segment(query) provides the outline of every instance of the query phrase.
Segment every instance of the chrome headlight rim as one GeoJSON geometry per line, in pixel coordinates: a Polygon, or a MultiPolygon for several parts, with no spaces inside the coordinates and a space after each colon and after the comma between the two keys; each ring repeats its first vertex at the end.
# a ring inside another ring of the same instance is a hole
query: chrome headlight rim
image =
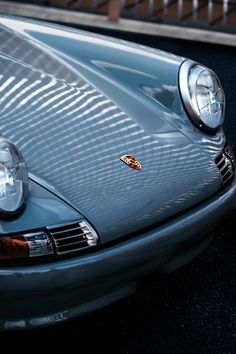
{"type": "Polygon", "coordinates": [[[14,180],[14,184],[17,181],[21,183],[21,187],[19,200],[16,204],[15,208],[11,210],[4,209],[0,201],[0,219],[4,220],[5,219],[14,218],[23,212],[25,208],[27,203],[27,199],[29,192],[29,182],[28,171],[26,163],[20,150],[16,146],[15,144],[1,135],[0,136],[0,167],[3,169],[5,166],[5,162],[1,158],[1,152],[5,149],[9,149],[9,153],[12,157],[14,153],[17,160],[18,164],[11,167],[16,167],[16,172],[22,174],[22,179],[14,180]]]}
{"type": "Polygon", "coordinates": [[[203,65],[197,62],[190,60],[186,60],[180,65],[179,76],[179,84],[180,94],[185,108],[188,115],[195,126],[202,131],[208,134],[212,134],[217,132],[221,128],[224,121],[225,113],[225,96],[224,91],[220,83],[220,81],[217,75],[214,71],[203,65]],[[214,127],[209,126],[205,123],[201,116],[199,109],[197,109],[197,97],[191,97],[191,93],[189,87],[189,79],[191,72],[195,68],[199,68],[199,72],[206,70],[214,77],[215,77],[219,84],[219,87],[223,96],[223,104],[221,117],[218,125],[214,127]]]}

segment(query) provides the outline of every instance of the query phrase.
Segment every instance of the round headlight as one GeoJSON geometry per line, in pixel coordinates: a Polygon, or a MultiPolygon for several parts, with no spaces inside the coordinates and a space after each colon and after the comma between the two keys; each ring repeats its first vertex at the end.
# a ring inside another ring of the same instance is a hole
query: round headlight
{"type": "Polygon", "coordinates": [[[5,138],[0,138],[0,215],[3,216],[11,215],[16,213],[23,207],[25,203],[25,199],[28,191],[28,174],[26,165],[21,154],[17,148],[10,142],[4,139],[5,138]]]}
{"type": "Polygon", "coordinates": [[[222,125],[224,119],[225,105],[225,95],[219,79],[213,71],[201,65],[187,59],[182,65],[180,69],[179,80],[180,92],[186,109],[194,124],[199,128],[206,131],[213,131],[222,125]]]}

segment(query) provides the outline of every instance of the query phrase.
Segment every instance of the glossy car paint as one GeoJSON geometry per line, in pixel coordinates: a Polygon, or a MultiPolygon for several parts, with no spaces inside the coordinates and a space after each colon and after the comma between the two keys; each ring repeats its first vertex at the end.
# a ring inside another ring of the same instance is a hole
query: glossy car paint
{"type": "Polygon", "coordinates": [[[221,187],[221,178],[213,158],[223,147],[224,139],[222,132],[211,138],[195,129],[184,111],[178,88],[178,73],[182,58],[156,50],[101,36],[61,28],[56,26],[6,18],[2,18],[1,41],[2,92],[0,121],[2,134],[14,142],[23,153],[31,173],[54,188],[92,223],[104,243],[132,233],[163,220],[198,203],[216,192],[221,187]],[[133,154],[142,164],[142,171],[133,171],[120,162],[120,155],[133,154]]]}
{"type": "Polygon", "coordinates": [[[0,329],[17,329],[51,324],[83,314],[119,299],[133,291],[138,278],[157,268],[167,271],[172,271],[187,262],[206,248],[212,237],[210,231],[235,204],[236,186],[235,181],[228,187],[221,191],[221,176],[213,161],[225,145],[225,137],[221,130],[214,135],[207,135],[195,129],[184,110],[178,90],[178,74],[183,58],[131,43],[39,22],[1,16],[0,41],[0,114],[1,134],[13,141],[23,153],[29,167],[31,183],[31,191],[26,209],[19,217],[9,221],[1,221],[1,234],[38,229],[48,226],[87,218],[99,234],[102,244],[97,251],[87,255],[79,255],[73,258],[39,264],[0,267],[0,329]],[[134,155],[142,165],[141,171],[131,169],[119,160],[124,153],[134,155]]]}
{"type": "Polygon", "coordinates": [[[235,205],[236,186],[235,182],[225,190],[198,207],[163,225],[142,233],[138,236],[115,246],[108,247],[92,254],[55,262],[27,267],[0,268],[1,285],[0,320],[0,328],[4,330],[28,328],[48,325],[58,323],[86,313],[118,300],[133,291],[135,282],[147,273],[159,267],[165,271],[172,271],[189,261],[205,249],[212,238],[210,231],[211,225],[216,225],[235,205]]]}

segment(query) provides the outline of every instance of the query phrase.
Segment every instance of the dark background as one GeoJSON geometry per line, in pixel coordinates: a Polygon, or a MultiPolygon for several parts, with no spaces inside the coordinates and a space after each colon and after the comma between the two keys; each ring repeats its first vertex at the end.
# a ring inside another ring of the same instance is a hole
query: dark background
{"type": "MultiPolygon", "coordinates": [[[[143,353],[211,353],[230,354],[236,353],[236,247],[235,216],[233,212],[216,231],[216,237],[207,251],[189,264],[170,275],[153,274],[138,284],[138,290],[136,294],[129,298],[85,317],[60,325],[43,329],[24,332],[0,334],[0,341],[14,342],[24,344],[21,348],[32,347],[26,343],[31,339],[37,346],[47,346],[46,339],[53,347],[67,343],[69,349],[73,344],[79,353],[120,353],[124,354],[143,353]]],[[[226,134],[236,153],[236,48],[181,40],[176,40],[152,36],[96,29],[96,32],[107,34],[151,46],[190,58],[200,62],[208,66],[216,72],[220,78],[226,93],[227,105],[225,127],[226,134]]],[[[84,28],[82,29],[93,30],[91,27],[84,28]]]]}

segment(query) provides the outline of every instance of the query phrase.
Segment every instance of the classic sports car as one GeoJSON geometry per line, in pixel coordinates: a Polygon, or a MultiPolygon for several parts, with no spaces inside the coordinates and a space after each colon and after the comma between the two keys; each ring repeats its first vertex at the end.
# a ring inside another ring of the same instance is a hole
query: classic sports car
{"type": "Polygon", "coordinates": [[[206,248],[213,236],[212,229],[231,208],[235,207],[236,191],[232,150],[226,141],[222,128],[225,106],[224,93],[218,78],[213,71],[195,62],[167,53],[121,40],[36,21],[4,16],[0,18],[0,125],[1,129],[0,150],[0,328],[6,330],[47,325],[72,318],[113,302],[133,292],[138,279],[154,269],[170,272],[189,261],[206,248]]]}

